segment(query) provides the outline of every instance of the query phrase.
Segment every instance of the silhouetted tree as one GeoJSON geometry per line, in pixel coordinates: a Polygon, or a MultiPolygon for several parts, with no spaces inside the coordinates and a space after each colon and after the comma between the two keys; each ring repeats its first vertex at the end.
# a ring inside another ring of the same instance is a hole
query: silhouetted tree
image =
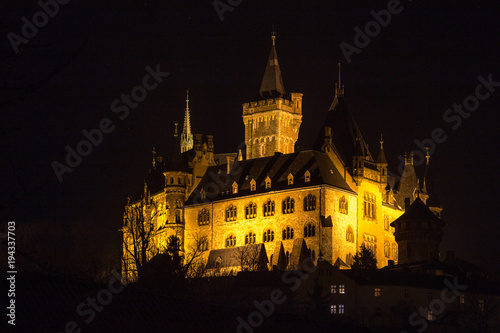
{"type": "Polygon", "coordinates": [[[363,244],[360,247],[360,249],[356,254],[353,259],[353,262],[351,266],[352,269],[376,269],[377,267],[377,261],[375,256],[372,250],[368,248],[363,244]]]}

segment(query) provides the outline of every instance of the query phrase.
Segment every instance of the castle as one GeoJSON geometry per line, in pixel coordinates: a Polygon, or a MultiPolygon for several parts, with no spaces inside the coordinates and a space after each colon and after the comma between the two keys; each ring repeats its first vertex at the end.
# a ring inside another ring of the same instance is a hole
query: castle
{"type": "Polygon", "coordinates": [[[187,258],[191,251],[203,251],[202,258],[210,272],[218,273],[236,271],[242,268],[236,257],[246,249],[253,249],[259,259],[261,269],[296,269],[306,256],[316,263],[320,258],[339,268],[349,268],[361,243],[374,251],[379,267],[387,266],[390,261],[398,262],[439,255],[439,243],[430,245],[424,240],[418,244],[411,259],[405,246],[403,257],[399,255],[392,222],[404,213],[404,208],[416,200],[427,205],[423,209],[432,211],[437,219],[441,215],[441,207],[434,194],[429,166],[429,153],[424,177],[420,181],[416,174],[412,155],[407,156],[402,178],[396,181],[390,179],[382,138],[374,158],[344,100],[344,88],[339,81],[335,88],[335,96],[321,130],[311,150],[294,151],[302,119],[302,93],[285,92],[276,50],[276,40],[273,34],[271,51],[266,66],[260,90],[260,100],[243,103],[242,116],[245,129],[244,144],[234,153],[216,154],[212,135],[191,134],[189,100],[187,96],[183,130],[180,135],[175,124],[174,142],[170,155],[165,159],[153,153],[152,166],[144,182],[144,189],[126,204],[124,218],[124,239],[123,262],[124,275],[134,279],[134,260],[141,258],[148,260],[165,249],[168,237],[173,235],[179,239],[183,253],[187,258]],[[146,251],[138,251],[137,244],[141,232],[150,236],[146,251]],[[134,219],[143,224],[139,231],[133,224],[134,219]]]}

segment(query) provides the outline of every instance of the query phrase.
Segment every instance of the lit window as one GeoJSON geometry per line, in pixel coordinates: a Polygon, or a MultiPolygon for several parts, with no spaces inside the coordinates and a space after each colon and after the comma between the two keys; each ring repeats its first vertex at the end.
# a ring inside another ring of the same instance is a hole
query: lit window
{"type": "Polygon", "coordinates": [[[294,229],[289,227],[288,227],[284,229],[283,230],[282,235],[282,239],[285,240],[293,239],[294,237],[294,229]]]}
{"type": "Polygon", "coordinates": [[[251,232],[249,234],[245,235],[245,245],[251,244],[255,244],[256,238],[256,237],[255,233],[251,232]]]}
{"type": "Polygon", "coordinates": [[[287,197],[282,203],[282,213],[285,214],[293,213],[294,211],[294,203],[295,203],[293,198],[287,197]]]}
{"type": "Polygon", "coordinates": [[[389,230],[390,226],[390,221],[389,216],[385,215],[384,216],[384,228],[387,232],[389,230]]]}
{"type": "Polygon", "coordinates": [[[226,215],[226,221],[235,221],[237,217],[237,210],[236,206],[232,205],[225,209],[227,210],[225,211],[226,215]]]}
{"type": "Polygon", "coordinates": [[[337,292],[336,285],[331,285],[331,293],[334,294],[337,292]]]}
{"type": "Polygon", "coordinates": [[[344,305],[339,305],[338,309],[338,313],[341,314],[345,313],[344,312],[344,305]]]}
{"type": "Polygon", "coordinates": [[[245,208],[245,218],[248,219],[252,219],[256,217],[257,211],[257,207],[255,203],[250,202],[245,208]]]}
{"type": "Polygon", "coordinates": [[[304,211],[312,211],[316,209],[316,196],[309,194],[304,199],[304,211]]]}
{"type": "Polygon", "coordinates": [[[380,288],[375,288],[374,291],[374,295],[375,297],[379,297],[381,296],[381,292],[380,288]]]}
{"type": "Polygon", "coordinates": [[[210,214],[208,210],[209,209],[203,208],[198,214],[198,223],[200,226],[203,225],[208,225],[210,221],[210,214]]]}
{"type": "Polygon", "coordinates": [[[275,212],[275,203],[269,199],[269,200],[266,201],[263,206],[263,214],[265,217],[270,216],[274,216],[275,212]]]}
{"type": "Polygon", "coordinates": [[[253,178],[250,183],[250,189],[251,191],[255,191],[256,189],[256,182],[253,178]]]}
{"type": "Polygon", "coordinates": [[[391,248],[390,247],[390,243],[387,241],[385,241],[384,244],[384,253],[385,257],[389,258],[390,256],[390,252],[391,248]]]}
{"type": "Polygon", "coordinates": [[[336,305],[331,305],[330,310],[331,314],[337,314],[337,312],[336,305]]]}
{"type": "Polygon", "coordinates": [[[365,192],[364,197],[364,217],[372,219],[376,219],[376,204],[375,206],[376,200],[375,195],[370,193],[365,192]]]}
{"type": "Polygon", "coordinates": [[[365,234],[363,235],[364,239],[363,245],[368,249],[372,251],[372,252],[376,257],[376,250],[377,248],[376,243],[377,241],[376,236],[371,235],[367,234],[365,234]]]}
{"type": "Polygon", "coordinates": [[[394,259],[398,259],[398,250],[397,245],[398,244],[394,243],[392,245],[392,251],[393,257],[394,259]]]}
{"type": "Polygon", "coordinates": [[[238,192],[238,185],[235,181],[232,186],[232,192],[233,194],[237,194],[238,192]]]}
{"type": "Polygon", "coordinates": [[[273,231],[269,229],[268,230],[264,232],[263,237],[263,243],[270,242],[274,241],[274,231],[273,231]]]}
{"type": "Polygon", "coordinates": [[[347,242],[352,242],[350,243],[354,242],[354,234],[353,230],[349,225],[346,232],[346,238],[347,242]]]}
{"type": "Polygon", "coordinates": [[[230,236],[226,238],[226,245],[227,249],[229,247],[234,247],[236,244],[236,237],[234,235],[230,235],[230,236]]]}
{"type": "Polygon", "coordinates": [[[208,249],[208,240],[204,239],[200,242],[200,250],[203,251],[207,251],[208,249]]]}
{"type": "Polygon", "coordinates": [[[342,196],[339,201],[339,212],[343,214],[348,214],[348,202],[344,195],[342,196]]]}
{"type": "Polygon", "coordinates": [[[433,312],[429,310],[428,309],[427,316],[427,320],[429,321],[433,321],[434,319],[433,312]]]}
{"type": "Polygon", "coordinates": [[[304,226],[304,237],[311,237],[315,236],[315,226],[311,224],[307,224],[309,225],[304,226]]]}
{"type": "Polygon", "coordinates": [[[339,285],[339,292],[340,294],[344,294],[345,292],[345,286],[343,285],[339,285]]]}

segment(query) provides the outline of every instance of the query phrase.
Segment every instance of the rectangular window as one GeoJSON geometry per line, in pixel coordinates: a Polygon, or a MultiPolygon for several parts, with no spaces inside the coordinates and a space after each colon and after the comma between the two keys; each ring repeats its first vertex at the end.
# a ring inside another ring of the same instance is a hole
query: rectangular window
{"type": "Polygon", "coordinates": [[[376,219],[376,207],[375,202],[376,204],[376,199],[375,195],[367,192],[365,192],[364,197],[364,217],[371,219],[376,219]]]}
{"type": "Polygon", "coordinates": [[[338,308],[339,311],[338,312],[339,314],[343,314],[344,312],[344,305],[339,305],[339,310],[338,308]]]}
{"type": "Polygon", "coordinates": [[[427,313],[427,320],[430,321],[434,320],[433,312],[429,310],[427,313]]]}
{"type": "Polygon", "coordinates": [[[335,314],[337,313],[336,306],[337,305],[331,305],[331,306],[330,310],[331,314],[335,314]]]}
{"type": "Polygon", "coordinates": [[[465,298],[463,293],[460,293],[460,304],[464,304],[465,302],[465,298]]]}
{"type": "Polygon", "coordinates": [[[375,288],[374,291],[374,295],[375,297],[379,297],[381,296],[381,292],[380,288],[375,288]]]}
{"type": "Polygon", "coordinates": [[[331,285],[331,293],[334,294],[336,293],[336,285],[331,285]]]}
{"type": "Polygon", "coordinates": [[[339,292],[340,294],[344,294],[345,292],[345,286],[343,285],[339,285],[339,292]]]}

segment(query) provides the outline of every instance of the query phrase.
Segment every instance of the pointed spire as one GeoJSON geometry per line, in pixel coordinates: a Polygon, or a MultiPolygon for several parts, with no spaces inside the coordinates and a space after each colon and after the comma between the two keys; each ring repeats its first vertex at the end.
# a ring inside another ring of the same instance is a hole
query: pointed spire
{"type": "Polygon", "coordinates": [[[376,164],[383,164],[387,165],[387,162],[383,146],[384,141],[383,140],[383,134],[381,134],[380,145],[380,149],[376,164]]]}
{"type": "Polygon", "coordinates": [[[155,168],[156,160],[156,151],[154,146],[152,151],[153,157],[152,164],[153,168],[155,168]]]}
{"type": "Polygon", "coordinates": [[[178,134],[178,123],[175,123],[175,128],[173,144],[169,156],[169,158],[166,164],[166,171],[184,171],[188,168],[182,157],[181,153],[181,149],[180,138],[178,134]]]}
{"type": "Polygon", "coordinates": [[[336,82],[335,87],[335,97],[343,97],[344,95],[344,87],[345,86],[341,85],[341,65],[339,61],[338,66],[338,85],[336,82]]]}
{"type": "Polygon", "coordinates": [[[183,131],[181,135],[181,151],[182,153],[189,150],[193,148],[193,135],[191,132],[190,118],[189,103],[189,90],[186,90],[186,107],[184,119],[183,131]]]}
{"type": "Polygon", "coordinates": [[[285,94],[285,91],[279,65],[275,46],[276,42],[276,34],[277,33],[273,32],[271,37],[273,45],[268,60],[259,92],[261,96],[265,98],[274,97],[280,96],[285,94]]]}
{"type": "Polygon", "coordinates": [[[173,125],[175,125],[175,128],[174,137],[178,137],[178,123],[177,122],[173,125]]]}

